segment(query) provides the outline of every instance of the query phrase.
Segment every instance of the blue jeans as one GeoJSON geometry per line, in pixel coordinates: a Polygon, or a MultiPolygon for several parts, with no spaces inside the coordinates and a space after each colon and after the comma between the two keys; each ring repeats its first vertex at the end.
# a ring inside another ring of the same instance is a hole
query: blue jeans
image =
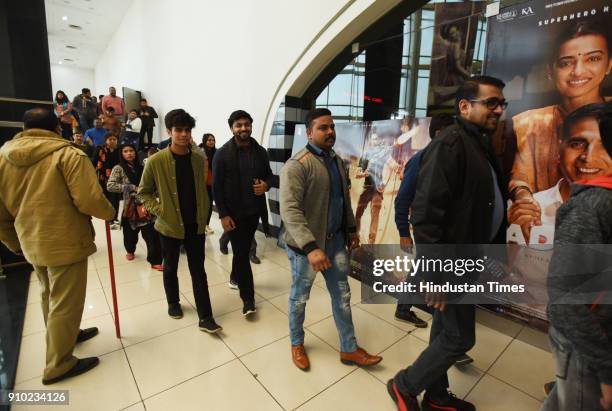
{"type": "MultiPolygon", "coordinates": [[[[357,346],[352,319],[350,300],[351,294],[347,276],[349,259],[343,236],[339,235],[327,242],[325,251],[332,264],[332,268],[322,272],[325,279],[327,288],[330,293],[334,318],[339,335],[341,352],[352,352],[356,350],[357,346]]],[[[292,277],[292,285],[289,300],[289,320],[291,345],[300,345],[304,343],[304,332],[303,325],[305,317],[305,309],[316,274],[312,269],[306,256],[298,253],[288,247],[286,248],[291,265],[292,277]]]]}
{"type": "Polygon", "coordinates": [[[552,325],[549,330],[549,336],[556,369],[556,385],[542,405],[541,411],[588,411],[601,409],[600,403],[601,393],[600,382],[593,371],[572,347],[570,341],[552,325]]]}

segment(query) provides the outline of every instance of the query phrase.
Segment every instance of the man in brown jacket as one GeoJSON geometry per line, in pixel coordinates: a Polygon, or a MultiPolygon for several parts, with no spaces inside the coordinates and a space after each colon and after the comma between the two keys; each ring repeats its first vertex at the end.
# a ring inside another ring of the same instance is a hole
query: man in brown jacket
{"type": "Polygon", "coordinates": [[[41,108],[35,108],[24,113],[24,131],[0,148],[0,240],[12,251],[23,255],[33,265],[41,285],[42,309],[47,329],[46,340],[47,344],[46,363],[42,384],[50,384],[84,373],[97,365],[99,361],[96,357],[79,359],[73,356],[75,343],[87,340],[97,334],[97,328],[78,330],[84,306],[86,290],[88,257],[96,251],[91,215],[106,220],[112,219],[115,211],[103,195],[90,160],[83,152],[58,135],[60,131],[58,120],[51,111],[41,108]]]}

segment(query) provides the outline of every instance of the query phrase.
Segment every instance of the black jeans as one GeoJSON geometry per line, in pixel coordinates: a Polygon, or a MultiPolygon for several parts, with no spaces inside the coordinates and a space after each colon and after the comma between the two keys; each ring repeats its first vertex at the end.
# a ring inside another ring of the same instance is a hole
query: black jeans
{"type": "Polygon", "coordinates": [[[463,355],[473,347],[475,342],[475,305],[447,305],[444,311],[435,310],[431,329],[429,345],[420,355],[412,365],[396,374],[394,381],[401,392],[417,396],[425,389],[433,395],[445,393],[449,386],[448,382],[447,371],[461,355],[463,355]]]}
{"type": "MultiPolygon", "coordinates": [[[[223,232],[219,240],[220,248],[223,249],[227,249],[230,241],[230,236],[229,232],[223,232]]],[[[254,237],[251,243],[249,254],[249,256],[255,256],[256,254],[257,247],[257,243],[254,237]]]]}
{"type": "Polygon", "coordinates": [[[152,143],[153,135],[153,127],[147,128],[142,127],[140,134],[139,142],[140,144],[140,148],[148,148],[152,146],[153,142],[152,143]],[[146,142],[145,139],[145,134],[147,137],[146,142]]]}
{"type": "Polygon", "coordinates": [[[122,221],[123,236],[124,240],[124,245],[126,252],[132,254],[135,252],[138,239],[138,235],[140,232],[147,246],[147,261],[152,265],[158,265],[162,263],[162,258],[161,243],[159,234],[153,227],[153,223],[135,229],[132,229],[127,219],[123,218],[122,221]]]}
{"type": "Polygon", "coordinates": [[[207,219],[207,225],[211,224],[210,223],[211,218],[213,209],[213,199],[212,186],[207,185],[208,200],[209,204],[209,209],[207,219]]]}
{"type": "Polygon", "coordinates": [[[236,228],[229,232],[229,236],[233,252],[232,269],[230,279],[238,284],[241,299],[245,302],[249,302],[254,301],[254,290],[253,275],[250,263],[250,250],[258,224],[259,215],[242,217],[234,220],[236,224],[236,228]]]}
{"type": "Polygon", "coordinates": [[[191,276],[195,301],[199,319],[207,319],[212,317],[212,311],[204,263],[204,259],[205,235],[197,235],[197,225],[185,226],[185,238],[182,240],[169,237],[160,234],[164,259],[163,281],[168,304],[178,303],[180,301],[179,294],[179,286],[177,274],[178,263],[180,254],[180,244],[183,243],[187,256],[189,269],[191,276]]]}

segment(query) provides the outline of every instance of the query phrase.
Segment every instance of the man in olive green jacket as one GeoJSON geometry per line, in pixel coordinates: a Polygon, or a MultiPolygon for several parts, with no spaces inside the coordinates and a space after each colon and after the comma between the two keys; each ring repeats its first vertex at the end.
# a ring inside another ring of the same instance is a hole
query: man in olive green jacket
{"type": "Polygon", "coordinates": [[[138,195],[148,211],[157,216],[155,228],[160,234],[164,259],[163,281],[168,305],[168,316],[177,319],[182,318],[183,312],[180,303],[177,271],[180,252],[180,244],[183,243],[187,255],[198,316],[200,330],[211,333],[219,332],[221,328],[213,319],[204,262],[205,232],[209,206],[205,174],[207,167],[205,154],[198,150],[191,150],[191,131],[195,126],[195,119],[182,109],[174,109],[165,116],[166,131],[171,138],[171,145],[148,158],[145,166],[138,191],[138,195]]]}
{"type": "Polygon", "coordinates": [[[0,148],[0,240],[12,251],[23,255],[34,267],[41,284],[42,310],[47,329],[46,339],[47,349],[43,383],[50,384],[85,372],[99,364],[96,357],[78,359],[72,355],[75,344],[97,335],[97,327],[79,331],[86,291],[88,257],[96,252],[91,216],[107,220],[113,219],[114,210],[103,194],[90,160],[83,152],[61,137],[58,119],[50,110],[38,108],[27,111],[24,116],[24,131],[0,148]]]}

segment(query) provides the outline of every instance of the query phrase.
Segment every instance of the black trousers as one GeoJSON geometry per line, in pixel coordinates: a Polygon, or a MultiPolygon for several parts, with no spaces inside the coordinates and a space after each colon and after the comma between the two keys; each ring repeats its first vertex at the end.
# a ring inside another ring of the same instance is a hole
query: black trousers
{"type": "Polygon", "coordinates": [[[139,141],[139,147],[142,148],[148,148],[152,146],[153,142],[152,143],[153,135],[153,127],[145,128],[141,128],[141,129],[139,141]],[[147,136],[146,141],[145,143],[145,135],[147,136]]]}
{"type": "MultiPolygon", "coordinates": [[[[230,236],[229,232],[223,232],[219,240],[220,248],[223,249],[227,249],[230,242],[230,236]]],[[[255,256],[256,254],[257,247],[257,243],[254,237],[253,236],[253,240],[251,243],[249,252],[249,256],[255,256]]]]}
{"type": "Polygon", "coordinates": [[[187,256],[189,269],[191,276],[195,301],[199,319],[207,319],[212,317],[212,311],[204,263],[205,235],[197,235],[197,225],[185,226],[185,238],[182,240],[169,237],[160,234],[164,260],[163,282],[168,304],[178,303],[180,301],[179,294],[179,286],[177,274],[178,263],[180,254],[180,244],[183,243],[187,256]]]}
{"type": "Polygon", "coordinates": [[[258,224],[259,218],[258,214],[253,216],[247,216],[234,220],[236,224],[236,228],[229,232],[229,237],[232,247],[233,254],[232,267],[230,278],[238,284],[241,299],[245,302],[254,301],[254,288],[253,275],[250,263],[250,250],[258,224]]]}
{"type": "Polygon", "coordinates": [[[145,226],[132,229],[127,219],[123,218],[122,221],[123,236],[124,240],[124,245],[126,252],[131,254],[135,253],[139,232],[142,236],[147,246],[147,261],[152,265],[158,265],[162,263],[161,241],[158,232],[153,227],[153,223],[149,224],[145,226]]]}
{"type": "Polygon", "coordinates": [[[401,371],[395,376],[394,381],[401,392],[417,396],[424,390],[433,395],[445,393],[449,386],[448,381],[447,371],[459,357],[471,349],[475,343],[475,305],[461,305],[446,305],[444,311],[435,310],[433,316],[433,323],[431,329],[429,345],[420,355],[411,366],[401,371]]]}
{"type": "Polygon", "coordinates": [[[207,185],[208,198],[209,202],[209,209],[207,219],[207,225],[211,224],[210,223],[211,218],[213,209],[213,197],[212,186],[207,185]]]}

